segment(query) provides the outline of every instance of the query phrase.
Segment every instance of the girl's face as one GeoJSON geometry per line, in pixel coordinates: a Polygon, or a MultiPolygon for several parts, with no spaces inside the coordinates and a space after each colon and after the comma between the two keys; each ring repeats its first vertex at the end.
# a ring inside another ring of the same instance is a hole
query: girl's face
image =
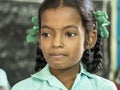
{"type": "Polygon", "coordinates": [[[79,63],[85,49],[84,47],[85,41],[85,30],[82,24],[82,21],[80,16],[78,12],[74,8],[68,7],[60,7],[56,9],[48,9],[43,12],[41,18],[41,31],[39,37],[39,46],[42,51],[45,58],[47,62],[50,66],[51,68],[58,69],[66,69],[78,64],[79,63]]]}

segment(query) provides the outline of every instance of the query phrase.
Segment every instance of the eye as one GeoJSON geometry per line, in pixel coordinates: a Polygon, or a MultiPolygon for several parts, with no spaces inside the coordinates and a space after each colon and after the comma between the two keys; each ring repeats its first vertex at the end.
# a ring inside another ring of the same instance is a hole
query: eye
{"type": "Polygon", "coordinates": [[[69,37],[73,37],[77,35],[76,33],[71,32],[67,32],[66,31],[65,36],[69,37]]]}
{"type": "Polygon", "coordinates": [[[49,33],[42,33],[41,36],[44,37],[50,37],[52,35],[49,33]]]}

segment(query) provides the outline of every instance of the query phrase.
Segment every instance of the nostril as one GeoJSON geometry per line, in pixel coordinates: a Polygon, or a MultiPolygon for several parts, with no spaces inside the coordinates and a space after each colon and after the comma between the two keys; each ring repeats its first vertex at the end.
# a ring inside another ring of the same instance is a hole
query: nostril
{"type": "Polygon", "coordinates": [[[62,40],[60,39],[56,39],[58,40],[53,40],[52,46],[55,47],[63,47],[64,45],[62,40]]]}

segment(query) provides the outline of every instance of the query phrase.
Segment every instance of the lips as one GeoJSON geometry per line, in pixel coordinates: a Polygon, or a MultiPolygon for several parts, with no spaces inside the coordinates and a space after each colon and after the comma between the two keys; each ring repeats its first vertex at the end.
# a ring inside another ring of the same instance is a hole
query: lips
{"type": "Polygon", "coordinates": [[[49,56],[55,57],[59,57],[59,58],[64,56],[66,55],[60,54],[53,54],[49,56]]]}
{"type": "Polygon", "coordinates": [[[61,58],[67,56],[66,54],[60,53],[54,53],[50,54],[50,57],[57,58],[61,58]]]}

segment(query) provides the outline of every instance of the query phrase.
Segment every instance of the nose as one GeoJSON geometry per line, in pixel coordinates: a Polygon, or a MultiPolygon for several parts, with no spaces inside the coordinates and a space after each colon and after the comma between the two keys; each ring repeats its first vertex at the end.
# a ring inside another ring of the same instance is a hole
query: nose
{"type": "Polygon", "coordinates": [[[63,48],[64,47],[63,40],[62,36],[61,35],[57,35],[53,37],[52,46],[52,47],[56,48],[60,48],[58,47],[63,48]]]}

